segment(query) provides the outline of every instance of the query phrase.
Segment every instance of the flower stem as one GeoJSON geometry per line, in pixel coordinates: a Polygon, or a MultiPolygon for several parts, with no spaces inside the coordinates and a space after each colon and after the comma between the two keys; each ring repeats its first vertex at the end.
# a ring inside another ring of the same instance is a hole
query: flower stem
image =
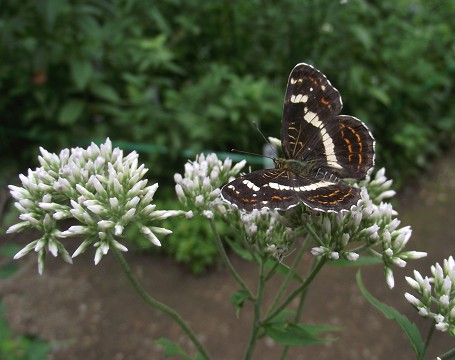
{"type": "Polygon", "coordinates": [[[296,274],[296,270],[306,249],[306,238],[304,242],[301,246],[293,262],[289,271],[281,285],[270,308],[272,310],[271,311],[275,309],[282,297],[290,282],[296,274]]]}
{"type": "Polygon", "coordinates": [[[312,269],[309,275],[305,279],[300,286],[293,291],[289,296],[280,306],[270,313],[266,317],[262,322],[264,324],[270,321],[288,306],[292,301],[295,298],[305,290],[316,276],[323,266],[327,260],[327,258],[322,256],[316,264],[312,269]]]}
{"type": "Polygon", "coordinates": [[[196,337],[191,329],[176,311],[164,304],[158,301],[148,294],[136,278],[121,252],[114,246],[112,246],[111,250],[134,289],[143,300],[149,305],[171,317],[180,327],[190,339],[203,359],[209,360],[211,358],[203,346],[196,337]]]}
{"type": "Polygon", "coordinates": [[[243,359],[247,360],[251,359],[252,355],[258,336],[260,325],[260,312],[262,305],[263,294],[265,282],[264,269],[264,265],[265,259],[262,258],[260,262],[259,269],[259,280],[257,293],[256,298],[254,302],[254,316],[252,325],[252,329],[247,348],[245,355],[243,359]]]}
{"type": "Polygon", "coordinates": [[[440,359],[442,360],[446,360],[455,358],[455,348],[452,349],[445,353],[439,356],[440,359]]]}
{"type": "Polygon", "coordinates": [[[436,322],[433,319],[433,321],[427,335],[427,338],[426,338],[422,354],[422,360],[425,356],[425,354],[430,343],[434,332],[436,322]]]}
{"type": "Polygon", "coordinates": [[[252,292],[251,292],[246,284],[241,277],[237,272],[230,261],[227,255],[218,232],[216,228],[216,224],[212,218],[208,218],[212,230],[215,236],[216,242],[217,247],[223,261],[228,270],[243,290],[247,291],[250,297],[253,298],[252,292]]]}

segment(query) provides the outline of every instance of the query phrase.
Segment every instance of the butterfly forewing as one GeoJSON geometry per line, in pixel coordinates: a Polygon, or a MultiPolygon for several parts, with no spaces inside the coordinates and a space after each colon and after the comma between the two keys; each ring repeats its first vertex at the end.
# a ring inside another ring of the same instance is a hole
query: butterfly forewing
{"type": "Polygon", "coordinates": [[[367,170],[374,165],[374,139],[365,125],[359,120],[351,116],[343,115],[338,115],[342,108],[342,100],[338,92],[321,72],[307,64],[298,64],[293,70],[289,78],[285,99],[282,123],[282,140],[285,157],[305,161],[314,169],[323,169],[341,178],[362,179],[366,174],[367,170]]]}
{"type": "Polygon", "coordinates": [[[325,135],[321,130],[324,126],[324,121],[337,114],[341,111],[342,103],[339,93],[330,83],[324,75],[316,69],[309,65],[301,63],[295,66],[289,77],[285,96],[283,112],[281,133],[282,145],[286,158],[291,159],[305,159],[316,150],[324,154],[323,148],[317,148],[315,143],[325,135]]]}

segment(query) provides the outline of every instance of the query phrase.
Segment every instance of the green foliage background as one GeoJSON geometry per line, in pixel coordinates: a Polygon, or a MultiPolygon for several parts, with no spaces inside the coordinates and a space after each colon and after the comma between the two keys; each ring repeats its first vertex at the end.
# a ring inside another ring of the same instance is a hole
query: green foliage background
{"type": "Polygon", "coordinates": [[[178,157],[183,151],[228,150],[232,147],[259,152],[262,140],[249,123],[257,121],[266,135],[278,136],[284,89],[289,72],[297,62],[310,62],[323,71],[341,92],[345,105],[344,111],[360,118],[370,125],[378,141],[378,160],[397,176],[412,175],[455,137],[455,96],[452,90],[455,76],[455,17],[455,3],[451,0],[386,0],[378,1],[350,0],[345,3],[333,0],[235,1],[198,1],[166,0],[154,2],[135,0],[112,1],[28,0],[23,1],[3,0],[0,18],[0,78],[1,154],[15,171],[34,166],[33,158],[39,145],[51,150],[103,140],[108,135],[115,141],[126,141],[145,151],[144,157],[153,169],[155,176],[169,174],[179,169],[184,159],[178,157]]]}
{"type": "MultiPolygon", "coordinates": [[[[341,93],[345,104],[343,112],[360,118],[370,126],[377,140],[378,166],[386,166],[390,176],[403,181],[416,175],[455,138],[455,40],[455,2],[451,0],[284,0],[276,2],[262,0],[196,1],[173,0],[147,1],[136,0],[90,1],[62,0],[3,0],[0,12],[0,150],[2,161],[0,174],[2,181],[35,166],[38,145],[55,152],[64,147],[84,146],[92,141],[101,142],[108,136],[125,150],[138,149],[150,170],[150,176],[161,185],[172,185],[172,173],[183,171],[183,164],[189,155],[205,150],[228,151],[233,148],[260,153],[263,140],[250,124],[255,120],[267,136],[279,136],[282,104],[288,74],[296,63],[304,61],[312,64],[324,72],[341,93]]],[[[183,244],[187,230],[183,229],[174,243],[177,256],[186,261],[188,252],[197,251],[196,257],[212,256],[212,251],[183,244]]],[[[198,226],[191,241],[196,241],[205,230],[198,226]]]]}

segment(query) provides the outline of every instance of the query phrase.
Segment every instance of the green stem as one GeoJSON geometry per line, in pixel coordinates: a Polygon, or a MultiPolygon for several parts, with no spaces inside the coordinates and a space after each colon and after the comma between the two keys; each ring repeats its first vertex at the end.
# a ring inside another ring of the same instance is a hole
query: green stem
{"type": "Polygon", "coordinates": [[[306,290],[306,289],[322,268],[328,258],[324,257],[319,259],[319,260],[311,271],[307,278],[303,281],[301,285],[293,291],[285,301],[277,308],[266,317],[262,322],[262,325],[270,321],[288,306],[301,292],[306,290]]]}
{"type": "MultiPolygon", "coordinates": [[[[306,294],[308,289],[305,289],[301,294],[297,310],[294,318],[294,322],[297,323],[301,320],[300,319],[303,308],[304,303],[306,298],[306,294]]],[[[290,346],[288,345],[287,344],[284,348],[280,357],[281,360],[284,360],[287,356],[288,350],[289,352],[290,346]]]]}
{"type": "Polygon", "coordinates": [[[196,337],[191,329],[176,311],[164,304],[158,301],[148,294],[138,281],[125,259],[122,253],[112,245],[111,250],[134,289],[143,300],[149,305],[171,317],[180,327],[190,339],[200,354],[204,359],[209,360],[210,356],[196,337]]]}
{"type": "Polygon", "coordinates": [[[270,308],[269,312],[274,310],[278,304],[294,275],[295,273],[296,275],[296,270],[306,249],[306,248],[305,244],[306,240],[305,241],[300,248],[289,271],[281,285],[278,291],[270,308]]]}
{"type": "Polygon", "coordinates": [[[433,320],[432,324],[428,332],[427,337],[425,342],[424,347],[422,354],[422,359],[426,358],[425,357],[425,354],[430,343],[435,329],[435,324],[437,323],[433,320]]]}
{"type": "Polygon", "coordinates": [[[250,290],[239,274],[236,271],[229,259],[227,255],[216,227],[215,223],[213,219],[209,218],[209,222],[212,230],[215,236],[216,242],[217,247],[223,261],[228,270],[243,290],[247,291],[250,297],[253,298],[252,292],[250,290]]]}
{"type": "Polygon", "coordinates": [[[455,358],[455,348],[452,349],[445,353],[439,356],[442,360],[446,360],[455,358]]]}
{"type": "Polygon", "coordinates": [[[260,325],[260,312],[262,305],[264,287],[265,283],[264,270],[264,263],[265,259],[262,258],[260,262],[259,269],[259,280],[257,293],[256,298],[254,302],[254,316],[252,325],[252,329],[247,348],[245,355],[243,359],[247,360],[251,359],[255,346],[258,336],[260,325]]]}

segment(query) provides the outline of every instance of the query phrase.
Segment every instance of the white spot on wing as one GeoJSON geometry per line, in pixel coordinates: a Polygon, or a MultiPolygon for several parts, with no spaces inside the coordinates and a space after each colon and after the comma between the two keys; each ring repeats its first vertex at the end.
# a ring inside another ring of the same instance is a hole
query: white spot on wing
{"type": "Polygon", "coordinates": [[[245,179],[244,181],[243,179],[243,184],[244,184],[249,188],[256,192],[260,190],[260,188],[250,181],[245,179]]]}
{"type": "Polygon", "coordinates": [[[306,103],[308,100],[308,95],[299,94],[297,95],[292,95],[290,101],[293,103],[306,103]]]}
{"type": "Polygon", "coordinates": [[[304,186],[297,187],[279,184],[273,182],[269,183],[269,186],[274,189],[279,190],[293,190],[298,192],[303,191],[312,191],[321,188],[336,184],[334,182],[326,181],[321,181],[316,183],[304,186]]]}

